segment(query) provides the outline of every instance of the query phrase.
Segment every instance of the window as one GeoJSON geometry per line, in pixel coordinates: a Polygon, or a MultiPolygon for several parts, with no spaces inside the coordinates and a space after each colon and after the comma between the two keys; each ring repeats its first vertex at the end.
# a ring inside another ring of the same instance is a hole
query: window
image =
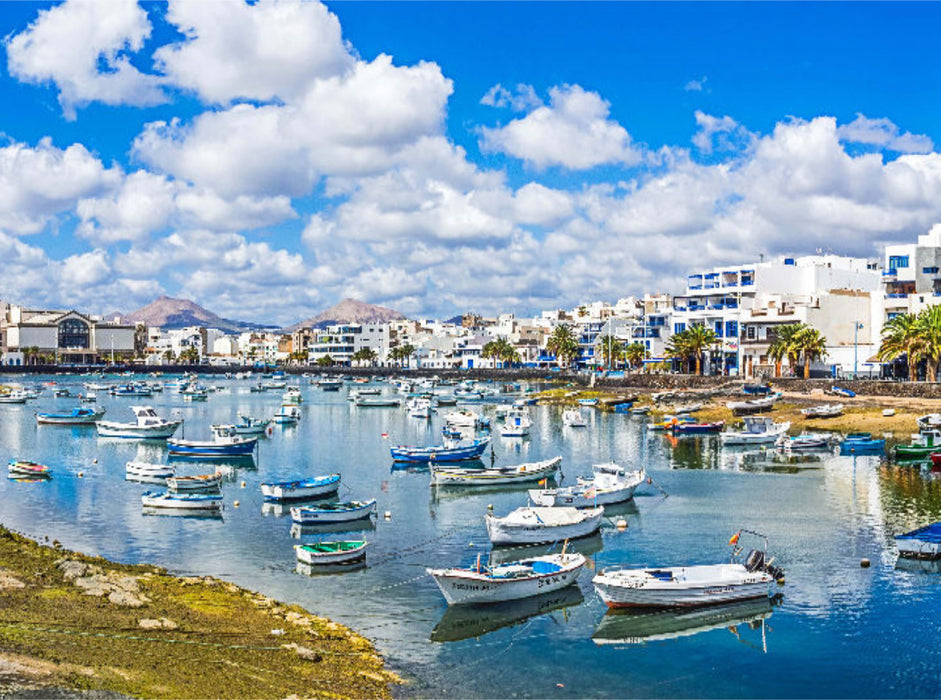
{"type": "Polygon", "coordinates": [[[683,332],[685,329],[685,323],[675,323],[674,326],[674,333],[677,334],[683,332]]]}
{"type": "Polygon", "coordinates": [[[58,346],[61,348],[89,348],[89,328],[85,323],[77,319],[72,318],[64,321],[58,326],[58,346]]]}
{"type": "Polygon", "coordinates": [[[906,255],[902,256],[889,256],[889,262],[888,267],[891,269],[907,268],[909,265],[909,256],[906,255]]]}
{"type": "Polygon", "coordinates": [[[932,266],[930,267],[924,267],[922,271],[925,274],[936,274],[940,271],[938,266],[932,266]]]}
{"type": "Polygon", "coordinates": [[[746,336],[748,340],[756,340],[756,326],[747,326],[746,331],[746,336]]]}
{"type": "Polygon", "coordinates": [[[738,326],[737,321],[727,321],[725,324],[725,335],[728,337],[734,338],[738,336],[738,326]]]}
{"type": "Polygon", "coordinates": [[[716,336],[720,338],[723,337],[722,331],[723,327],[722,321],[714,321],[714,332],[716,336]]]}

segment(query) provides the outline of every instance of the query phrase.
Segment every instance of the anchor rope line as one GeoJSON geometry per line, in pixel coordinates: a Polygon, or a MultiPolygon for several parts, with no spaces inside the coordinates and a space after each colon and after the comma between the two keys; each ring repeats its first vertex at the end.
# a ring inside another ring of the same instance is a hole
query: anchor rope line
{"type": "Polygon", "coordinates": [[[378,557],[377,559],[370,562],[370,566],[376,566],[420,552],[426,546],[442,540],[460,531],[470,529],[470,526],[463,525],[456,526],[436,536],[402,549],[393,551],[378,557]]]}
{"type": "MultiPolygon", "coordinates": [[[[285,651],[285,646],[275,646],[244,644],[227,644],[223,643],[161,637],[150,637],[128,634],[109,633],[80,630],[58,628],[20,623],[0,622],[0,626],[5,628],[89,638],[98,638],[131,641],[150,642],[157,642],[169,644],[178,644],[225,649],[242,649],[260,651],[285,651]]],[[[372,652],[343,652],[317,648],[310,650],[325,655],[342,656],[373,655],[372,652]]]]}

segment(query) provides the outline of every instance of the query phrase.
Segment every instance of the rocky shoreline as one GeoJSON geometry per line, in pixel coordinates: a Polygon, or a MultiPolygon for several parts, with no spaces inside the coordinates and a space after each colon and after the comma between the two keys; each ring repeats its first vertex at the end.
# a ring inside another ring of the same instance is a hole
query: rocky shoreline
{"type": "Polygon", "coordinates": [[[176,577],[157,567],[124,565],[42,544],[0,526],[0,697],[15,697],[282,698],[287,697],[388,698],[399,677],[387,670],[369,641],[336,623],[221,580],[208,577],[176,577]]]}

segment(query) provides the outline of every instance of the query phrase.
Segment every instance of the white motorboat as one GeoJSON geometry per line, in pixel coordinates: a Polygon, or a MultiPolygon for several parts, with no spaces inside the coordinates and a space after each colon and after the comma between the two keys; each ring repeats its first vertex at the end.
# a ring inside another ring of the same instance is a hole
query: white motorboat
{"type": "Polygon", "coordinates": [[[635,491],[646,479],[645,469],[635,470],[626,470],[614,463],[592,465],[593,474],[591,478],[580,477],[576,485],[566,487],[547,489],[533,489],[528,492],[531,502],[541,506],[566,506],[578,508],[587,508],[623,502],[631,499],[635,491]]]}
{"type": "Polygon", "coordinates": [[[565,427],[588,427],[588,421],[579,409],[568,409],[563,412],[562,420],[565,427]]]}
{"type": "Polygon", "coordinates": [[[272,419],[258,419],[245,416],[240,414],[238,423],[228,425],[224,424],[218,424],[210,426],[213,431],[224,428],[233,430],[237,435],[263,435],[271,423],[272,419]]]}
{"type": "Polygon", "coordinates": [[[586,560],[584,555],[577,553],[564,553],[540,556],[492,566],[482,566],[478,557],[477,566],[470,568],[426,569],[436,582],[449,605],[491,603],[527,598],[566,587],[574,583],[586,560]]]}
{"type": "Polygon", "coordinates": [[[485,425],[489,423],[481,414],[470,410],[455,410],[444,413],[442,417],[446,425],[456,428],[473,428],[485,425]]]}
{"type": "Polygon", "coordinates": [[[553,477],[561,464],[563,457],[559,456],[551,459],[518,465],[480,469],[432,467],[431,485],[466,486],[480,486],[530,482],[553,477]]]}
{"type": "Polygon", "coordinates": [[[599,529],[604,511],[603,507],[580,510],[572,507],[543,507],[527,506],[516,509],[504,517],[498,517],[488,513],[485,518],[487,530],[492,543],[497,545],[512,544],[535,544],[555,542],[589,535],[599,529]]]}
{"type": "Polygon", "coordinates": [[[218,491],[222,481],[222,474],[217,472],[210,474],[204,474],[188,476],[171,476],[166,481],[168,487],[172,493],[193,492],[218,491]]]}
{"type": "Polygon", "coordinates": [[[782,435],[778,440],[776,444],[787,452],[828,448],[832,439],[831,435],[816,433],[805,433],[795,436],[790,436],[782,435]]]}
{"type": "Polygon", "coordinates": [[[532,425],[532,421],[525,407],[514,407],[506,414],[503,425],[500,431],[503,437],[523,437],[528,436],[532,425]]]}
{"type": "Polygon", "coordinates": [[[166,485],[167,479],[175,476],[175,468],[169,465],[148,463],[142,462],[130,461],[126,463],[126,480],[144,483],[150,483],[166,485]]]}
{"type": "Polygon", "coordinates": [[[320,542],[308,544],[294,545],[296,557],[299,562],[313,566],[345,564],[362,560],[365,556],[368,543],[364,540],[355,540],[353,541],[336,541],[320,542]]]}
{"type": "Polygon", "coordinates": [[[288,388],[286,392],[282,396],[282,400],[286,403],[300,404],[304,401],[299,387],[293,386],[288,388]]]}
{"type": "Polygon", "coordinates": [[[273,421],[278,424],[287,425],[296,424],[299,420],[301,416],[300,408],[295,404],[283,404],[279,410],[274,414],[273,421]]]}
{"type": "Polygon", "coordinates": [[[772,443],[779,439],[790,427],[790,422],[776,423],[771,418],[755,416],[745,416],[743,429],[738,431],[726,431],[719,434],[720,440],[723,445],[747,445],[772,443]]]}
{"type": "Polygon", "coordinates": [[[598,594],[608,607],[686,607],[724,603],[768,596],[771,584],[776,580],[783,581],[783,572],[766,559],[765,550],[752,549],[741,564],[733,560],[742,550],[737,546],[740,530],[729,542],[735,546],[731,563],[690,566],[629,569],[606,569],[595,576],[592,581],[598,594]]]}
{"type": "Polygon", "coordinates": [[[124,423],[109,421],[97,421],[96,425],[99,437],[114,437],[128,439],[166,439],[172,436],[178,427],[183,423],[183,419],[169,420],[159,416],[151,406],[132,406],[131,409],[137,418],[135,423],[124,423]]]}
{"type": "Polygon", "coordinates": [[[295,500],[310,499],[334,493],[339,489],[341,476],[337,473],[327,475],[277,482],[266,482],[261,484],[262,495],[267,500],[295,500]]]}
{"type": "Polygon", "coordinates": [[[921,416],[915,420],[920,431],[941,429],[941,413],[932,413],[921,416]]]}
{"type": "Polygon", "coordinates": [[[29,393],[20,389],[15,389],[9,392],[0,394],[0,403],[5,404],[25,404],[27,400],[31,397],[29,393]]]}
{"type": "Polygon", "coordinates": [[[807,418],[820,418],[833,417],[841,415],[844,409],[844,404],[822,404],[801,409],[801,413],[807,418]]]}

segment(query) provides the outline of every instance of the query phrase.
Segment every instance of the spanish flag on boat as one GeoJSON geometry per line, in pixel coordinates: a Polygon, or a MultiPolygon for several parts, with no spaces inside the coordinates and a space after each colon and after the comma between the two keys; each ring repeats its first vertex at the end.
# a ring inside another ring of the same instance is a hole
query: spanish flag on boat
{"type": "Polygon", "coordinates": [[[740,531],[733,534],[729,541],[729,545],[736,545],[738,542],[740,538],[740,531]]]}

